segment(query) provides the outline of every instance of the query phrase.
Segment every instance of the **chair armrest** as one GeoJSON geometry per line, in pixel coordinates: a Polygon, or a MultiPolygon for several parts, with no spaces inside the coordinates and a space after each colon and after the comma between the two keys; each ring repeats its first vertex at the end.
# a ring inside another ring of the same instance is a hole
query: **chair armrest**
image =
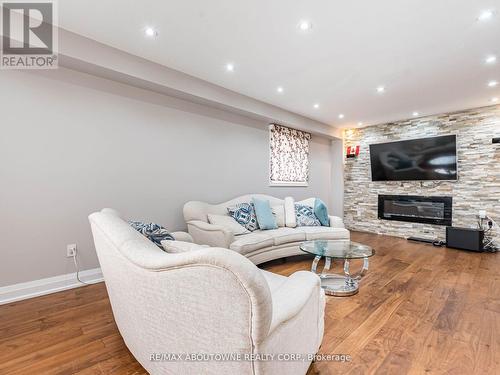
{"type": "Polygon", "coordinates": [[[234,234],[226,228],[218,225],[214,225],[202,221],[194,220],[192,221],[188,221],[187,224],[189,233],[192,237],[195,243],[208,245],[214,247],[229,248],[229,246],[234,240],[234,234]]]}
{"type": "Polygon", "coordinates": [[[330,227],[335,228],[345,228],[342,218],[335,216],[329,216],[330,223],[330,227]]]}
{"type": "Polygon", "coordinates": [[[180,231],[176,231],[178,232],[174,232],[170,233],[175,240],[178,241],[188,242],[193,243],[193,239],[191,235],[188,233],[180,231]]]}
{"type": "Polygon", "coordinates": [[[272,294],[272,300],[273,312],[269,335],[280,325],[298,314],[310,298],[315,294],[320,293],[321,284],[319,276],[309,271],[299,271],[292,274],[282,286],[272,294]]]}

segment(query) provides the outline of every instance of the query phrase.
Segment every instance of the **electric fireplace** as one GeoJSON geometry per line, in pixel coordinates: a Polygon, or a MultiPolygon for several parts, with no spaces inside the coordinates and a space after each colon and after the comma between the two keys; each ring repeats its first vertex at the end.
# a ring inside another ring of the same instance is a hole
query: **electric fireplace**
{"type": "Polygon", "coordinates": [[[422,223],[447,226],[452,226],[452,197],[438,196],[418,196],[396,195],[379,195],[378,200],[378,219],[422,223]]]}

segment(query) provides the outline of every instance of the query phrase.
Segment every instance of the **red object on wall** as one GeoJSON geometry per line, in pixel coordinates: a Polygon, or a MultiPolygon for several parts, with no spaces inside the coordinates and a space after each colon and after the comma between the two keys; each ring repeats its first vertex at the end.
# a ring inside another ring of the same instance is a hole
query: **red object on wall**
{"type": "Polygon", "coordinates": [[[360,146],[358,145],[356,146],[348,146],[347,148],[346,157],[349,158],[353,158],[358,156],[359,154],[360,146]]]}

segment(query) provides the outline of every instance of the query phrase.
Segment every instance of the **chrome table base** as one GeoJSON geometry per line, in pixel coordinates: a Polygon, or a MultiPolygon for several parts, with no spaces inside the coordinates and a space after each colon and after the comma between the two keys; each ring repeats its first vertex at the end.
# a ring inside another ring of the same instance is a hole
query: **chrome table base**
{"type": "MultiPolygon", "coordinates": [[[[358,293],[359,287],[359,281],[367,273],[369,264],[368,257],[363,258],[363,267],[357,274],[350,274],[350,266],[349,259],[344,259],[344,275],[329,274],[328,271],[330,270],[332,259],[331,257],[325,257],[325,264],[322,271],[319,275],[322,287],[327,295],[338,296],[350,296],[358,293]]],[[[318,255],[314,259],[311,267],[311,271],[318,274],[317,269],[318,264],[322,257],[318,255]]]]}

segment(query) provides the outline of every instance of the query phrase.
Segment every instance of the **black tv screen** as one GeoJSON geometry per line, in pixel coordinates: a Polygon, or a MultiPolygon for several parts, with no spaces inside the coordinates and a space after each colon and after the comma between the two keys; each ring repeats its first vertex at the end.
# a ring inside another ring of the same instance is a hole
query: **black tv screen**
{"type": "Polygon", "coordinates": [[[387,143],[370,145],[370,153],[372,176],[372,181],[401,181],[424,180],[457,180],[456,135],[449,135],[411,140],[407,140],[387,143]]]}

